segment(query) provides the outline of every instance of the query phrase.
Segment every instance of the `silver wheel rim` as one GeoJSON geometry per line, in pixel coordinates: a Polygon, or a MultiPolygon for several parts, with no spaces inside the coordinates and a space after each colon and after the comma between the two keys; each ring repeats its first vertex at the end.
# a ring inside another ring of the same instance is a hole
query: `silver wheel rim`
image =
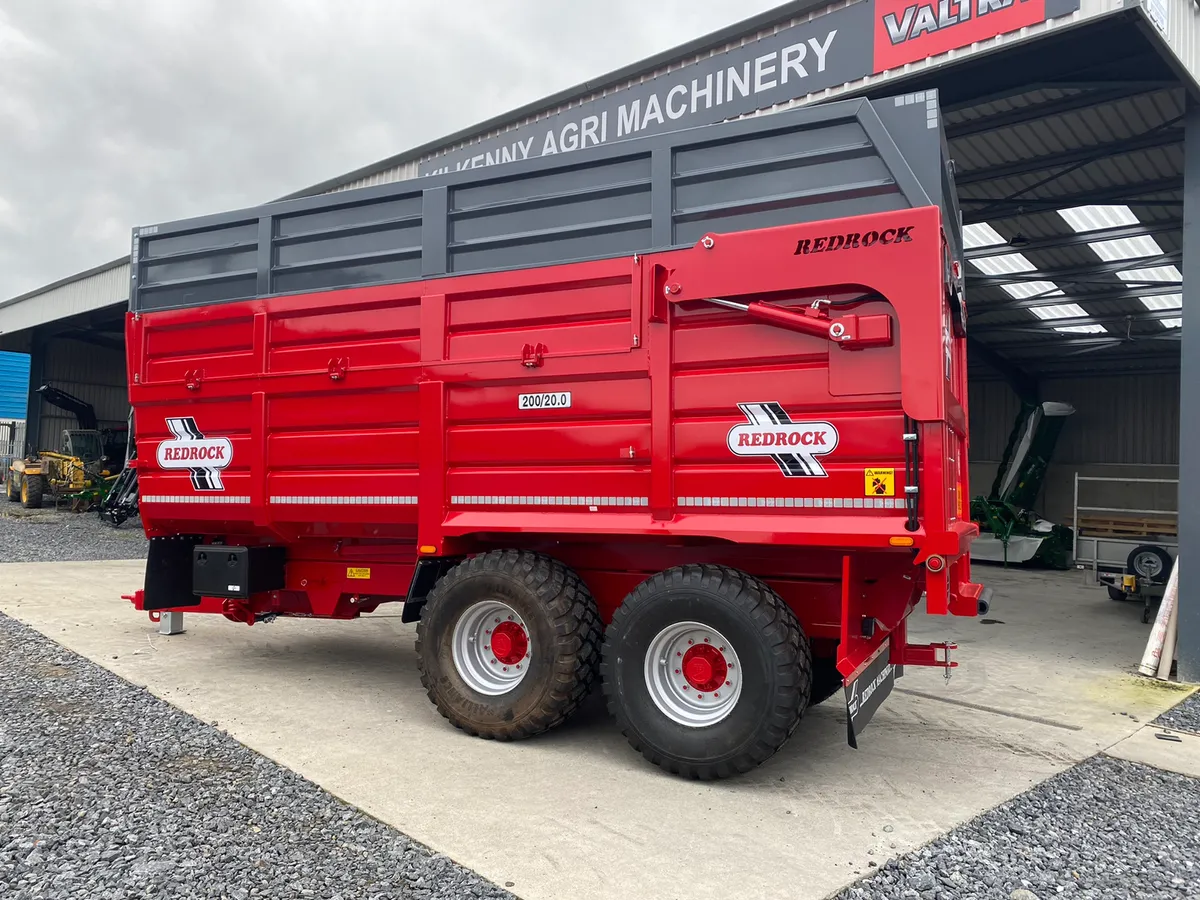
{"type": "Polygon", "coordinates": [[[511,607],[499,601],[489,600],[472,604],[460,617],[454,628],[452,639],[453,662],[460,677],[473,691],[489,696],[499,696],[514,690],[527,675],[532,647],[528,629],[523,620],[511,607]],[[519,634],[523,634],[526,643],[522,654],[519,641],[519,634]],[[500,644],[499,635],[505,635],[504,644],[500,644]],[[493,647],[493,640],[497,640],[497,647],[493,647]]]}
{"type": "Polygon", "coordinates": [[[1133,566],[1135,573],[1147,578],[1153,579],[1159,577],[1163,570],[1162,560],[1157,554],[1150,552],[1143,552],[1135,557],[1133,566]]]}
{"type": "Polygon", "coordinates": [[[730,642],[718,631],[702,623],[688,621],[673,624],[660,631],[650,643],[645,659],[644,670],[648,691],[657,708],[673,722],[695,728],[711,726],[725,719],[737,704],[741,692],[742,674],[740,661],[730,642]],[[703,665],[697,665],[697,659],[703,659],[703,665]]]}

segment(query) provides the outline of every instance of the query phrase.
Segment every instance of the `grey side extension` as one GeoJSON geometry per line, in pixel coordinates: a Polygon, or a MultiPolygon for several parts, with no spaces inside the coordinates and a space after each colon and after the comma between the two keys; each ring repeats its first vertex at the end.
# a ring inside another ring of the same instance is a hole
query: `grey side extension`
{"type": "Polygon", "coordinates": [[[133,240],[131,310],[146,311],[198,306],[268,295],[318,291],[600,259],[691,245],[708,232],[721,233],[934,205],[940,206],[954,255],[961,259],[960,219],[936,91],[879,100],[848,100],[609,144],[591,149],[266,205],[250,209],[135,229],[133,240]]]}

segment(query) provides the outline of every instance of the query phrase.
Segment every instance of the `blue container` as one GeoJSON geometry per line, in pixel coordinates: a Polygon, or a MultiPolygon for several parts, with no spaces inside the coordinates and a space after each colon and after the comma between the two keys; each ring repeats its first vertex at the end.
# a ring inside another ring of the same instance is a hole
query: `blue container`
{"type": "Polygon", "coordinates": [[[0,351],[0,420],[12,419],[24,421],[27,417],[27,406],[29,390],[30,356],[24,353],[0,351]]]}

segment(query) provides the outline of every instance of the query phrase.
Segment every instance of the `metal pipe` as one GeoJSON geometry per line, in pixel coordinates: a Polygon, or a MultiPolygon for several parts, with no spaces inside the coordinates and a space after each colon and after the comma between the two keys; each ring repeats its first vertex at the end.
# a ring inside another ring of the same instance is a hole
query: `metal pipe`
{"type": "Polygon", "coordinates": [[[1156,620],[1149,637],[1139,668],[1141,674],[1154,677],[1157,673],[1169,622],[1177,602],[1180,562],[1178,557],[1174,564],[1161,602],[1156,620]]]}
{"type": "Polygon", "coordinates": [[[1082,481],[1132,483],[1179,484],[1179,479],[1128,478],[1107,477],[1095,476],[1081,476],[1077,474],[1077,480],[1082,481]]]}
{"type": "Polygon", "coordinates": [[[1079,474],[1077,469],[1074,474],[1072,530],[1073,535],[1072,546],[1072,564],[1076,563],[1078,554],[1079,522],[1078,512],[1079,510],[1078,500],[1079,488],[1079,474]]]}
{"type": "Polygon", "coordinates": [[[1169,680],[1174,657],[1177,638],[1177,624],[1179,612],[1178,601],[1171,610],[1160,655],[1156,676],[1160,680],[1169,680]]]}
{"type": "Polygon", "coordinates": [[[749,309],[749,305],[718,298],[705,298],[705,302],[709,302],[721,306],[745,312],[749,309]]]}

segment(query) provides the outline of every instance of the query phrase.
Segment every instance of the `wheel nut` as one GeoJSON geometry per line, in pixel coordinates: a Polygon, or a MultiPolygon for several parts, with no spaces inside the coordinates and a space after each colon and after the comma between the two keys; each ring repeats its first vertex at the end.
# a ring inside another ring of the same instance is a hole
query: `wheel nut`
{"type": "Polygon", "coordinates": [[[704,638],[705,643],[710,643],[710,639],[706,637],[705,640],[704,638]]]}
{"type": "Polygon", "coordinates": [[[719,692],[714,692],[714,698],[719,698],[719,692]]]}
{"type": "Polygon", "coordinates": [[[503,671],[507,672],[508,670],[508,666],[504,666],[503,669],[503,671]]]}
{"type": "Polygon", "coordinates": [[[681,674],[681,670],[677,668],[676,670],[675,668],[675,674],[681,674]]]}

